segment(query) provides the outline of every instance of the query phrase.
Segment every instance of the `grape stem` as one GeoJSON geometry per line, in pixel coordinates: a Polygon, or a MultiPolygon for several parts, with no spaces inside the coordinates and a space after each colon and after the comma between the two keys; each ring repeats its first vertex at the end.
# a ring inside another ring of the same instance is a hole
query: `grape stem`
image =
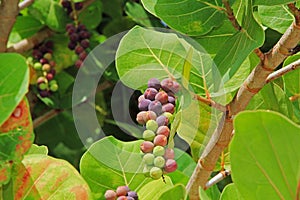
{"type": "Polygon", "coordinates": [[[52,110],[37,118],[33,120],[33,127],[35,128],[39,126],[45,122],[56,116],[62,112],[63,112],[63,110],[55,109],[56,110],[52,110]]]}
{"type": "Polygon", "coordinates": [[[235,16],[234,15],[233,11],[230,5],[228,0],[222,0],[222,4],[223,3],[225,7],[225,11],[227,15],[227,16],[231,23],[234,28],[238,31],[242,30],[242,28],[239,24],[235,16]]]}
{"type": "Polygon", "coordinates": [[[32,36],[28,38],[24,39],[8,48],[7,51],[8,52],[15,52],[22,53],[33,48],[35,46],[41,43],[46,39],[50,37],[50,36],[54,34],[54,32],[47,28],[44,29],[38,32],[32,36]]]}
{"type": "Polygon", "coordinates": [[[233,125],[233,119],[235,115],[244,110],[245,110],[248,104],[254,95],[262,89],[266,82],[267,77],[288,57],[300,41],[300,15],[298,9],[296,9],[294,4],[289,4],[289,7],[295,16],[295,20],[282,36],[275,46],[268,52],[264,54],[264,59],[259,62],[244,82],[231,102],[226,106],[227,108],[225,112],[223,112],[222,120],[219,124],[204,150],[188,183],[186,188],[191,200],[199,200],[199,186],[205,188],[206,183],[217,162],[219,157],[225,148],[227,147],[231,140],[234,128],[233,125]]]}
{"type": "Polygon", "coordinates": [[[19,8],[18,6],[19,0],[1,0],[0,7],[0,52],[6,52],[7,48],[8,37],[9,37],[11,31],[16,20],[16,18],[19,12],[19,8]]]}

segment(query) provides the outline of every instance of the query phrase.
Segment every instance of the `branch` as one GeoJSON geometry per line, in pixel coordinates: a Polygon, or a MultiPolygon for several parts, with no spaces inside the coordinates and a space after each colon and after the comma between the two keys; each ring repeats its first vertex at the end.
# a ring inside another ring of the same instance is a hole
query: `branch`
{"type": "Polygon", "coordinates": [[[270,83],[269,82],[274,80],[280,77],[289,72],[297,69],[300,68],[300,59],[296,61],[276,71],[272,73],[267,77],[266,82],[266,83],[270,83]]]}
{"type": "MultiPolygon", "coordinates": [[[[228,145],[231,139],[233,131],[233,123],[232,123],[234,115],[244,110],[252,98],[266,83],[266,79],[273,71],[277,66],[281,64],[284,60],[296,46],[300,40],[300,23],[296,19],[295,21],[284,34],[270,52],[264,54],[264,59],[258,64],[247,78],[244,83],[239,89],[236,95],[227,107],[227,111],[223,113],[222,119],[209,142],[205,148],[189,181],[186,188],[189,194],[191,200],[199,200],[199,186],[205,188],[206,182],[210,176],[221,153],[228,145]]],[[[295,16],[297,19],[300,15],[295,16]]]]}
{"type": "Polygon", "coordinates": [[[8,52],[15,52],[22,53],[33,48],[35,46],[39,44],[52,35],[54,32],[47,28],[38,32],[32,36],[26,39],[24,39],[17,43],[7,49],[8,52]]]}
{"type": "Polygon", "coordinates": [[[209,106],[217,109],[218,110],[223,112],[226,111],[226,106],[224,106],[216,102],[211,99],[208,99],[203,97],[196,94],[192,94],[194,98],[195,99],[209,106]]]}
{"type": "Polygon", "coordinates": [[[37,118],[33,120],[33,127],[35,128],[39,126],[50,119],[56,116],[64,110],[52,110],[48,112],[41,116],[40,116],[37,118]]]}
{"type": "Polygon", "coordinates": [[[0,9],[0,52],[6,52],[7,46],[8,38],[15,22],[16,20],[16,18],[19,12],[19,10],[18,6],[19,0],[1,0],[0,9]]]}
{"type": "Polygon", "coordinates": [[[237,31],[240,31],[242,28],[239,24],[237,20],[234,15],[233,11],[230,5],[228,0],[222,0],[223,3],[225,7],[228,19],[229,19],[233,26],[237,31]]]}
{"type": "Polygon", "coordinates": [[[21,10],[22,10],[26,8],[32,4],[33,4],[35,0],[25,0],[21,2],[20,2],[18,6],[20,11],[21,10]]]}

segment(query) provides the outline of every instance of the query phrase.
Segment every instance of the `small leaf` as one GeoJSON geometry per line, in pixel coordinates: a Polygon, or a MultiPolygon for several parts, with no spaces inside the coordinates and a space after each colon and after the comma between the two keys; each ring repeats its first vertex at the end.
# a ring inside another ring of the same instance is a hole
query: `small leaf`
{"type": "Polygon", "coordinates": [[[102,19],[102,1],[100,0],[96,0],[81,12],[80,13],[77,19],[89,29],[93,29],[97,27],[101,21],[102,19]],[[91,20],[92,19],[94,20],[91,20]]]}
{"type": "Polygon", "coordinates": [[[237,189],[235,184],[233,183],[229,184],[223,189],[220,199],[221,200],[242,200],[244,199],[241,195],[237,189]]]}
{"type": "Polygon", "coordinates": [[[254,0],[254,5],[267,5],[271,6],[285,4],[291,3],[296,1],[293,0],[254,0]]]}
{"type": "Polygon", "coordinates": [[[220,192],[217,186],[218,185],[213,185],[213,186],[207,189],[208,190],[202,190],[204,189],[200,187],[199,190],[200,199],[203,200],[216,200],[220,198],[220,192]]]}
{"type": "Polygon", "coordinates": [[[48,154],[48,150],[47,146],[41,145],[41,146],[34,144],[32,144],[31,148],[29,150],[26,154],[26,155],[33,154],[39,154],[46,155],[48,154]]]}
{"type": "Polygon", "coordinates": [[[257,199],[257,197],[264,199],[296,199],[296,190],[300,174],[300,153],[299,149],[300,135],[300,127],[285,117],[275,112],[269,111],[259,111],[253,112],[247,111],[237,115],[234,122],[235,132],[230,148],[232,175],[233,180],[238,190],[245,199],[257,199]]]}
{"type": "MultiPolygon", "coordinates": [[[[150,178],[146,178],[142,173],[143,167],[142,157],[140,153],[140,148],[141,140],[132,142],[123,142],[118,140],[111,136],[104,138],[93,144],[83,156],[82,156],[80,164],[80,170],[82,175],[85,179],[89,185],[93,193],[97,199],[102,198],[104,194],[107,189],[111,189],[115,190],[118,186],[123,185],[129,186],[131,190],[137,191],[141,187],[151,180],[150,178]]],[[[162,182],[164,184],[161,180],[157,180],[162,182]]]]}
{"type": "Polygon", "coordinates": [[[29,70],[24,57],[19,54],[11,53],[2,53],[0,56],[0,101],[0,107],[1,111],[0,120],[0,126],[10,116],[13,111],[21,101],[28,90],[29,78],[29,70]]]}

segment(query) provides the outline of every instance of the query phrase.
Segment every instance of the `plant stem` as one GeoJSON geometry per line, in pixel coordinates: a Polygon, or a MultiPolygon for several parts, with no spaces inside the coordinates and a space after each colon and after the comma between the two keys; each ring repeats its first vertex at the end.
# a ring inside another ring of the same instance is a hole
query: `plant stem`
{"type": "Polygon", "coordinates": [[[234,15],[233,11],[230,5],[228,0],[222,0],[223,5],[224,4],[228,18],[232,24],[234,28],[238,31],[240,31],[242,28],[239,24],[237,20],[234,15]]]}
{"type": "Polygon", "coordinates": [[[192,94],[196,100],[201,102],[207,105],[217,109],[218,110],[223,112],[226,111],[226,106],[224,106],[216,102],[211,99],[208,99],[203,97],[196,94],[192,94]]]}
{"type": "Polygon", "coordinates": [[[15,22],[16,20],[16,18],[19,12],[19,8],[18,6],[19,0],[1,0],[0,9],[0,52],[6,52],[7,46],[8,38],[15,22]]]}
{"type": "Polygon", "coordinates": [[[267,77],[266,82],[266,83],[270,83],[269,82],[274,80],[282,76],[287,73],[300,68],[300,59],[296,61],[276,71],[272,73],[267,77]]]}
{"type": "MultiPolygon", "coordinates": [[[[267,77],[275,70],[277,66],[281,64],[288,55],[290,55],[291,50],[296,47],[300,40],[300,21],[295,20],[273,48],[268,53],[264,54],[264,58],[254,69],[247,78],[244,83],[239,89],[235,97],[227,106],[227,111],[223,113],[222,121],[219,124],[213,135],[205,148],[189,181],[186,188],[189,194],[191,200],[199,200],[199,186],[205,188],[206,182],[210,176],[221,153],[228,145],[231,139],[233,131],[233,117],[240,112],[244,110],[252,98],[266,83],[267,77]]],[[[296,20],[299,16],[295,16],[296,20]]]]}
{"type": "Polygon", "coordinates": [[[46,39],[50,37],[54,32],[47,28],[38,32],[32,36],[28,38],[24,39],[17,43],[7,49],[7,52],[15,52],[22,53],[33,48],[35,46],[39,44],[45,40],[46,39]]]}
{"type": "Polygon", "coordinates": [[[33,127],[35,128],[39,126],[48,120],[56,116],[64,110],[52,110],[48,112],[41,116],[40,116],[33,121],[33,127]]]}

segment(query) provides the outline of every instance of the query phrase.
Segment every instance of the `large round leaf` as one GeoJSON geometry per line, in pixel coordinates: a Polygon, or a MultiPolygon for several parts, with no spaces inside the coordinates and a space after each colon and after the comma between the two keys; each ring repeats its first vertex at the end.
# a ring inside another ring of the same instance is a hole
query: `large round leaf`
{"type": "Polygon", "coordinates": [[[232,175],[233,180],[238,190],[244,198],[248,200],[255,199],[296,199],[297,186],[300,176],[300,153],[299,149],[300,137],[300,127],[285,117],[277,113],[268,111],[244,112],[238,115],[234,121],[235,129],[235,134],[232,142],[230,148],[232,175]]]}

